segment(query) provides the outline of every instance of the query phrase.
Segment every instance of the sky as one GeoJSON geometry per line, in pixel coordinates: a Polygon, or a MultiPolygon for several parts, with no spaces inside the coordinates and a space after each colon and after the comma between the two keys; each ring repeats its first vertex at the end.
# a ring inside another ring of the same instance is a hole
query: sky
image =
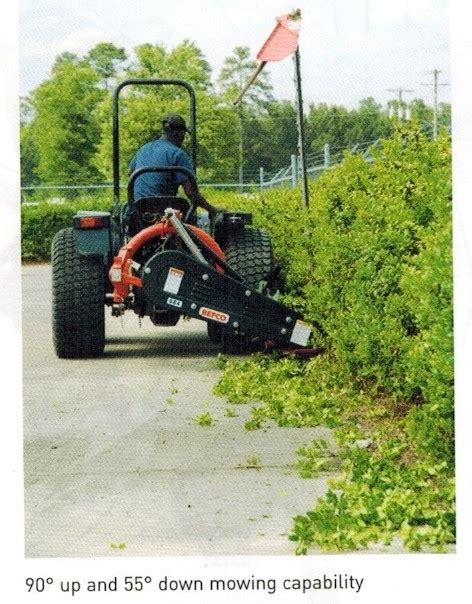
{"type": "MultiPolygon", "coordinates": [[[[136,46],[143,43],[163,43],[170,49],[188,37],[201,49],[211,66],[215,81],[224,61],[236,46],[248,46],[254,58],[276,23],[275,17],[300,7],[303,16],[300,37],[300,48],[303,94],[306,104],[322,102],[355,107],[360,99],[371,96],[383,104],[399,95],[387,89],[410,89],[415,92],[403,94],[405,100],[420,97],[432,105],[433,95],[432,82],[432,69],[442,70],[438,80],[446,85],[450,80],[449,31],[449,3],[444,0],[242,0],[233,3],[228,0],[134,0],[24,0],[20,5],[19,31],[20,35],[20,92],[24,96],[47,78],[56,55],[66,51],[84,54],[98,42],[109,41],[127,50],[130,55],[136,46]]],[[[294,100],[293,61],[289,58],[268,66],[276,98],[294,100]]],[[[439,101],[450,101],[450,86],[439,87],[439,101]]]]}

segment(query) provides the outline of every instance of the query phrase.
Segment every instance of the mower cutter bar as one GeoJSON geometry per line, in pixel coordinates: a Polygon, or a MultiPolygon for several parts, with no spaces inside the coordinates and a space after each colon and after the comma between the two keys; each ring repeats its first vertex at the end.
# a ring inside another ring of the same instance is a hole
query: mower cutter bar
{"type": "Polygon", "coordinates": [[[177,251],[164,251],[154,255],[143,267],[143,285],[146,303],[146,314],[151,314],[158,309],[176,310],[182,314],[209,322],[215,321],[231,332],[287,344],[306,346],[310,333],[310,327],[301,321],[295,312],[276,301],[255,291],[243,283],[204,264],[187,255],[177,251]]]}

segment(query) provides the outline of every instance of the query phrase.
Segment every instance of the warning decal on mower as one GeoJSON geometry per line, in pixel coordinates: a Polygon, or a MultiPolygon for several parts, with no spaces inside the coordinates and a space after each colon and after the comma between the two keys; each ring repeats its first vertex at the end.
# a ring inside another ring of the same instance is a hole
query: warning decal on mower
{"type": "Polygon", "coordinates": [[[228,314],[218,311],[204,307],[199,308],[199,315],[201,316],[224,324],[228,323],[230,318],[228,314]]]}
{"type": "Polygon", "coordinates": [[[163,290],[168,293],[174,294],[178,294],[184,274],[183,270],[172,267],[170,267],[163,290]]]}
{"type": "Polygon", "coordinates": [[[306,346],[311,333],[311,327],[308,323],[298,320],[297,320],[290,339],[290,342],[302,346],[306,346]]]}

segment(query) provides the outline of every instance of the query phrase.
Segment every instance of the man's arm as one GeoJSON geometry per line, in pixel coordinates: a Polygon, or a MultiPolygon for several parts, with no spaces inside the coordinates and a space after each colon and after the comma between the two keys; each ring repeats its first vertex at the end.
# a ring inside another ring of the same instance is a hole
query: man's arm
{"type": "MultiPolygon", "coordinates": [[[[183,188],[187,197],[191,200],[193,204],[202,208],[208,211],[210,215],[214,217],[219,209],[210,204],[198,190],[198,185],[182,174],[181,176],[177,175],[177,181],[183,188]]],[[[176,165],[184,167],[194,174],[194,171],[192,163],[188,155],[181,150],[175,159],[176,165]]]]}
{"type": "Polygon", "coordinates": [[[186,194],[193,203],[206,210],[211,214],[215,214],[219,209],[210,204],[200,193],[193,183],[189,180],[182,182],[181,184],[186,194]]]}

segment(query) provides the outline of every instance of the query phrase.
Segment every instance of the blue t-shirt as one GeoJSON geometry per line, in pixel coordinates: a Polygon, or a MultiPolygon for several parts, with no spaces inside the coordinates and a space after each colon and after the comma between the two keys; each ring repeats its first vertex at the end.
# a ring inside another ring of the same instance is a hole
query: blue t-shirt
{"type": "MultiPolygon", "coordinates": [[[[161,138],[147,143],[140,148],[130,162],[130,172],[134,172],[137,168],[164,166],[180,166],[188,169],[193,172],[193,168],[192,163],[188,155],[180,148],[164,138],[161,138]]],[[[180,172],[167,173],[161,172],[150,173],[141,174],[136,180],[134,186],[134,198],[135,200],[145,197],[149,197],[165,195],[175,196],[179,185],[184,181],[188,180],[188,176],[180,172]]]]}

